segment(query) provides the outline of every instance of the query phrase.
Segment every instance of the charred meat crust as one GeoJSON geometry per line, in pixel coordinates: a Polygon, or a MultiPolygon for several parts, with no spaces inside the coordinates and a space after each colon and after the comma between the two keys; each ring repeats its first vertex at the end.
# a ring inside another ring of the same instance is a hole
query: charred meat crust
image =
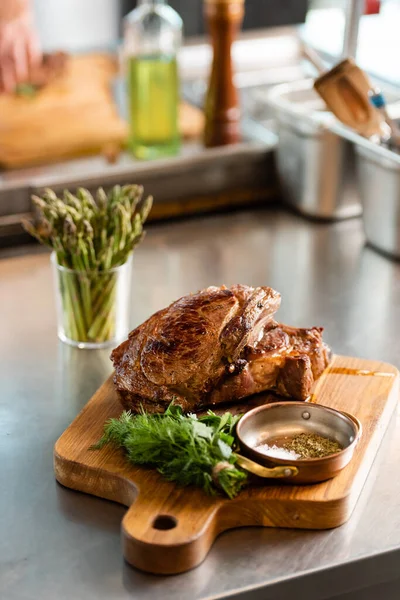
{"type": "Polygon", "coordinates": [[[248,286],[233,286],[234,293],[241,293],[243,299],[240,308],[222,331],[220,338],[220,342],[224,351],[224,355],[234,362],[241,356],[243,350],[246,345],[252,346],[257,340],[259,334],[265,324],[269,321],[279,308],[281,299],[280,294],[269,288],[257,288],[253,291],[247,293],[247,297],[243,292],[243,288],[248,286]]]}
{"type": "Polygon", "coordinates": [[[322,342],[322,328],[299,329],[277,323],[273,317],[280,304],[280,295],[269,287],[254,288],[236,284],[230,288],[211,287],[192,295],[183,297],[152,316],[129,334],[129,338],[112,352],[111,357],[115,368],[114,383],[124,408],[137,412],[141,407],[148,412],[163,412],[172,400],[188,411],[225,402],[233,402],[262,391],[272,390],[284,396],[304,401],[310,394],[314,383],[330,361],[330,349],[322,342]]]}

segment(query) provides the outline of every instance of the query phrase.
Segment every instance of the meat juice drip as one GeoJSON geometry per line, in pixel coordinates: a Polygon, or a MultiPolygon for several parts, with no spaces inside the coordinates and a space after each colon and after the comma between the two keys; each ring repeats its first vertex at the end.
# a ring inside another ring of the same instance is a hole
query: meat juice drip
{"type": "MultiPolygon", "coordinates": [[[[373,371],[362,369],[356,369],[345,367],[327,367],[323,373],[323,375],[332,374],[344,375],[355,376],[367,376],[388,377],[392,377],[395,375],[393,373],[389,373],[377,371],[373,371]]],[[[313,393],[308,397],[306,401],[312,403],[317,403],[317,394],[313,393]]]]}
{"type": "Polygon", "coordinates": [[[325,372],[327,374],[339,374],[355,376],[372,376],[389,377],[393,377],[394,375],[393,373],[389,373],[376,371],[372,371],[363,369],[355,369],[344,367],[328,367],[325,372]]]}

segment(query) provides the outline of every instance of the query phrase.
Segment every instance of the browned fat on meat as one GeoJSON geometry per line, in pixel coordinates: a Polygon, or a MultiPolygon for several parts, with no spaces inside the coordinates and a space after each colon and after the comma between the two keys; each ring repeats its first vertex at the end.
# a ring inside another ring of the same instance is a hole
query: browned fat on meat
{"type": "Polygon", "coordinates": [[[143,407],[147,412],[163,412],[173,400],[186,411],[192,411],[226,402],[234,402],[259,392],[270,391],[298,400],[304,400],[310,395],[313,385],[330,361],[331,352],[322,339],[322,328],[298,329],[277,323],[273,318],[280,305],[280,294],[269,287],[251,287],[237,284],[231,287],[210,287],[197,293],[183,297],[152,316],[129,334],[128,339],[115,349],[111,356],[115,368],[114,383],[124,408],[137,412],[143,407]]]}

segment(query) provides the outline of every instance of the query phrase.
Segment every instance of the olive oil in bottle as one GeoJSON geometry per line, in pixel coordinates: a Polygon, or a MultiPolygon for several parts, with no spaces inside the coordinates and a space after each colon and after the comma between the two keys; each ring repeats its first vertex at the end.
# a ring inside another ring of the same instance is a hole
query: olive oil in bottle
{"type": "Polygon", "coordinates": [[[176,56],[154,55],[148,56],[130,57],[128,63],[129,109],[130,113],[130,138],[129,145],[132,152],[137,158],[154,158],[161,156],[173,155],[178,152],[180,144],[178,126],[179,87],[176,56]]]}
{"type": "Polygon", "coordinates": [[[141,159],[150,159],[177,154],[180,146],[178,123],[179,95],[179,82],[177,62],[177,54],[181,44],[182,32],[182,21],[178,14],[163,0],[140,0],[138,7],[126,16],[124,40],[126,63],[130,127],[129,148],[134,156],[141,159]]]}

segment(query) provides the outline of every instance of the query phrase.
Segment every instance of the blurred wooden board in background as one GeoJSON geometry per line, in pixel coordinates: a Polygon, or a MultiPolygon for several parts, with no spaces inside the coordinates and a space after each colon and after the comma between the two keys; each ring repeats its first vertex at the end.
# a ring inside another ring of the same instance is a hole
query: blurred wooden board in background
{"type": "MultiPolygon", "coordinates": [[[[69,57],[63,74],[52,81],[31,97],[0,94],[0,165],[5,168],[17,168],[37,164],[50,163],[68,158],[100,153],[105,146],[113,144],[121,147],[125,143],[128,133],[128,124],[119,116],[111,90],[111,84],[118,71],[117,60],[111,55],[94,54],[69,57]]],[[[188,138],[195,137],[201,134],[203,127],[203,116],[200,110],[184,104],[180,108],[180,125],[182,136],[188,138]]]]}

